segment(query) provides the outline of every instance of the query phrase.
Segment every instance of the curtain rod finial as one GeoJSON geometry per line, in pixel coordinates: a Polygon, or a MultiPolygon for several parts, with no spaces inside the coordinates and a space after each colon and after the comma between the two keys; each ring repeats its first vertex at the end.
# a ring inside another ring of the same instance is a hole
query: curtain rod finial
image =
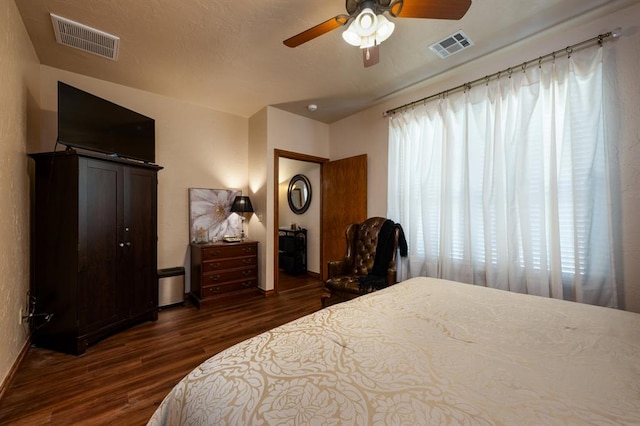
{"type": "Polygon", "coordinates": [[[611,31],[611,35],[613,38],[617,38],[621,36],[622,34],[622,29],[621,27],[617,27],[611,31]]]}

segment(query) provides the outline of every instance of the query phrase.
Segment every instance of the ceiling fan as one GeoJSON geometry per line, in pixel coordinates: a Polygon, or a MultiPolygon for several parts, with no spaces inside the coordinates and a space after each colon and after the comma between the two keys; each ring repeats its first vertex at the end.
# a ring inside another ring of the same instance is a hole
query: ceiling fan
{"type": "Polygon", "coordinates": [[[379,62],[379,44],[391,35],[394,29],[395,25],[384,16],[386,12],[394,18],[419,18],[456,20],[460,19],[465,15],[471,4],[471,0],[346,0],[346,8],[347,14],[338,15],[283,41],[286,46],[293,48],[351,22],[350,26],[343,34],[343,38],[350,44],[360,47],[363,51],[364,66],[369,67],[379,62]]]}

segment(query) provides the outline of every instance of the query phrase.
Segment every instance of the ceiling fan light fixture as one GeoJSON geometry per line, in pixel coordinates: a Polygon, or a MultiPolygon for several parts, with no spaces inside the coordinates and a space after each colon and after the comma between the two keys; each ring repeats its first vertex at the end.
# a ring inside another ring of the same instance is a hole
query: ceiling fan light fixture
{"type": "Polygon", "coordinates": [[[353,46],[359,47],[361,43],[361,39],[360,35],[356,32],[354,28],[353,28],[356,21],[354,20],[349,26],[342,34],[343,39],[349,44],[353,46]]]}
{"type": "Polygon", "coordinates": [[[377,29],[378,23],[378,18],[373,11],[369,8],[364,8],[356,18],[354,22],[357,26],[356,25],[356,30],[360,36],[369,36],[375,33],[377,29]]]}
{"type": "Polygon", "coordinates": [[[375,46],[376,44],[376,39],[375,35],[365,37],[361,37],[361,39],[359,47],[362,49],[367,49],[375,46]]]}
{"type": "Polygon", "coordinates": [[[388,38],[393,32],[395,28],[395,24],[387,19],[384,15],[378,15],[378,27],[376,31],[376,44],[380,44],[388,38]]]}
{"type": "Polygon", "coordinates": [[[359,14],[342,34],[344,40],[351,45],[365,49],[378,45],[389,37],[394,31],[395,25],[391,22],[383,15],[377,15],[369,8],[365,8],[359,14]]]}
{"type": "Polygon", "coordinates": [[[389,21],[388,17],[397,18],[407,18],[459,20],[466,14],[473,0],[346,0],[345,8],[347,14],[339,14],[283,41],[285,46],[293,48],[316,38],[340,27],[347,27],[342,33],[343,39],[349,44],[361,48],[365,67],[373,66],[379,62],[379,45],[392,35],[396,25],[389,21]]]}

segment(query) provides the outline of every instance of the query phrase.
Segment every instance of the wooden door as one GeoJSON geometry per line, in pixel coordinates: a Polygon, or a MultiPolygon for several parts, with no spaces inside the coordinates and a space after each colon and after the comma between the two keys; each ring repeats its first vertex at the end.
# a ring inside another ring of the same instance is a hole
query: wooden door
{"type": "Polygon", "coordinates": [[[126,315],[123,309],[125,297],[119,282],[120,266],[122,256],[119,231],[122,227],[121,217],[122,205],[121,167],[113,163],[89,159],[80,159],[79,193],[80,204],[79,225],[80,278],[78,285],[78,318],[81,334],[91,333],[120,320],[126,315]]]}
{"type": "Polygon", "coordinates": [[[127,292],[127,307],[129,317],[135,317],[150,312],[157,308],[158,290],[156,285],[157,245],[157,176],[155,170],[133,167],[124,167],[124,221],[123,234],[124,252],[122,272],[123,287],[127,292]]]}
{"type": "Polygon", "coordinates": [[[342,259],[346,252],[345,230],[348,224],[362,222],[367,218],[367,155],[361,155],[324,163],[322,173],[322,258],[325,262],[322,266],[322,280],[328,279],[327,261],[342,259]]]}

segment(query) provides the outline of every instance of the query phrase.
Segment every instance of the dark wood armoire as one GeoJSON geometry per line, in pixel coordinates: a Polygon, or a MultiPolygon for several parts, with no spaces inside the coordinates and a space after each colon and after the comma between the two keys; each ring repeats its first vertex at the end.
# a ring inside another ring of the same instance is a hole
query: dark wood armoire
{"type": "Polygon", "coordinates": [[[33,206],[34,230],[32,245],[32,291],[36,314],[53,314],[48,322],[42,321],[40,316],[34,318],[33,344],[72,354],[83,354],[88,346],[102,338],[123,328],[139,322],[158,319],[157,263],[157,174],[161,167],[129,160],[68,150],[51,153],[30,154],[35,161],[35,194],[33,206]]]}

